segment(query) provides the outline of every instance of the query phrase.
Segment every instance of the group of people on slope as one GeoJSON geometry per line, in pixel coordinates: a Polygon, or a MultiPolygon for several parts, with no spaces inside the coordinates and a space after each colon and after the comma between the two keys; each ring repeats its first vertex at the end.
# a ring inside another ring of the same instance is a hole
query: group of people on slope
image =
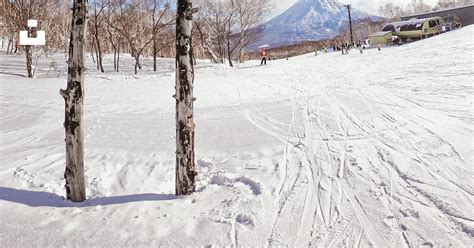
{"type": "MultiPolygon", "coordinates": [[[[344,55],[348,54],[350,49],[356,47],[362,55],[364,49],[367,44],[364,40],[364,42],[360,41],[355,42],[357,43],[350,43],[346,42],[336,46],[332,46],[333,52],[340,51],[342,51],[342,55],[344,55]]],[[[266,47],[262,48],[260,53],[261,55],[261,66],[267,64],[267,58],[268,54],[267,49],[266,47]]],[[[323,52],[327,53],[329,48],[325,47],[320,51],[325,51],[323,52]]],[[[378,51],[381,51],[381,45],[380,42],[377,46],[378,51]]],[[[318,50],[315,51],[315,56],[319,55],[318,54],[318,50]]]]}
{"type": "MultiPolygon", "coordinates": [[[[334,53],[335,52],[342,52],[342,55],[346,55],[348,54],[350,49],[355,48],[356,48],[359,50],[360,54],[363,54],[363,52],[368,44],[367,43],[366,41],[358,41],[354,43],[345,42],[343,43],[332,47],[334,53]]],[[[379,52],[381,49],[381,44],[379,44],[377,46],[379,52]]],[[[316,50],[316,54],[317,56],[317,52],[316,50]]]]}

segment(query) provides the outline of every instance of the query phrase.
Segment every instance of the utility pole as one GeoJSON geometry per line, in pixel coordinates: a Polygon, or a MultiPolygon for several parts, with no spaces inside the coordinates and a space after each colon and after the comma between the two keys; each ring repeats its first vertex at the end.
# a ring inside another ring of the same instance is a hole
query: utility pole
{"type": "Polygon", "coordinates": [[[347,5],[345,5],[348,11],[349,23],[350,30],[350,34],[351,44],[353,44],[354,43],[353,38],[352,20],[351,17],[351,5],[349,4],[347,5]]]}

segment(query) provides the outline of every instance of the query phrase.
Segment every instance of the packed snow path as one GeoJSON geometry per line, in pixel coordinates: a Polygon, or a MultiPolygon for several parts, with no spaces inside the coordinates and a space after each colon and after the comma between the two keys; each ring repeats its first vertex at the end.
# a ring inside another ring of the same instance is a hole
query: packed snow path
{"type": "Polygon", "coordinates": [[[172,60],[161,60],[158,74],[150,71],[151,61],[145,61],[145,69],[138,76],[132,75],[132,60],[127,59],[127,72],[99,74],[91,63],[86,78],[85,107],[87,202],[74,204],[64,200],[64,132],[62,127],[64,104],[58,89],[66,87],[64,57],[58,55],[53,57],[62,66],[51,72],[48,68],[53,58],[39,60],[35,79],[24,79],[24,57],[0,55],[1,154],[0,179],[0,242],[4,247],[61,245],[90,247],[141,246],[213,246],[368,247],[470,246],[474,241],[474,101],[474,78],[472,40],[474,28],[470,26],[457,31],[400,47],[367,51],[362,55],[356,50],[344,56],[338,53],[307,55],[280,61],[270,61],[269,66],[259,67],[255,60],[235,68],[200,62],[196,74],[196,140],[199,192],[189,197],[177,198],[173,196],[174,186],[174,76],[172,60]]]}

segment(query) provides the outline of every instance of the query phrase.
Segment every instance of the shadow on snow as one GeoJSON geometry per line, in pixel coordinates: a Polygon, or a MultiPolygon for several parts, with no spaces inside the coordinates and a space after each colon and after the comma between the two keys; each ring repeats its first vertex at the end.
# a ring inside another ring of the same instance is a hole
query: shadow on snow
{"type": "Polygon", "coordinates": [[[67,200],[63,197],[53,193],[37,191],[32,191],[10,188],[4,187],[0,187],[0,200],[3,200],[18,203],[34,207],[47,207],[70,208],[77,208],[112,205],[122,204],[135,202],[158,201],[165,201],[177,199],[176,195],[162,194],[141,194],[121,196],[102,197],[87,199],[86,201],[79,203],[75,203],[67,200]]]}

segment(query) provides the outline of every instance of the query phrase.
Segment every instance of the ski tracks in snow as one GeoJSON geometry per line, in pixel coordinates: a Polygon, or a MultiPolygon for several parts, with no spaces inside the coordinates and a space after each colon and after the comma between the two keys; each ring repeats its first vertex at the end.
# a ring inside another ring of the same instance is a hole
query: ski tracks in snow
{"type": "MultiPolygon", "coordinates": [[[[302,122],[295,125],[293,113],[290,129],[295,129],[293,139],[297,141],[296,145],[286,147],[286,157],[285,176],[277,195],[280,203],[267,245],[322,246],[334,247],[349,244],[358,246],[393,247],[412,247],[425,244],[457,245],[464,244],[473,237],[473,213],[469,206],[473,204],[472,188],[468,182],[453,181],[467,166],[466,161],[453,145],[431,129],[433,122],[420,114],[421,107],[397,96],[366,85],[333,85],[319,84],[309,90],[297,89],[299,104],[296,115],[302,115],[302,122]],[[447,232],[453,229],[465,234],[443,239],[429,229],[430,225],[447,232]],[[445,167],[437,159],[440,155],[455,159],[456,163],[445,167]],[[457,196],[443,200],[438,193],[439,189],[444,197],[448,192],[457,196]],[[387,162],[386,157],[381,158],[383,152],[392,159],[387,162]],[[421,225],[428,230],[417,230],[417,225],[421,225]],[[408,192],[410,198],[403,197],[408,192]],[[432,150],[441,150],[437,154],[432,150]]],[[[349,78],[339,78],[336,82],[350,82],[349,78]]],[[[281,142],[285,141],[282,131],[279,135],[281,142]]]]}

